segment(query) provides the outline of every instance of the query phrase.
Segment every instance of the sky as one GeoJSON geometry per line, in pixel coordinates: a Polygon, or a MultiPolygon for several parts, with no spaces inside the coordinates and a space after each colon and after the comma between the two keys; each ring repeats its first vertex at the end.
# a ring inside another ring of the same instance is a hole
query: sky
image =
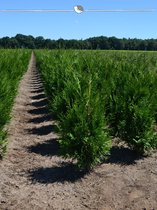
{"type": "Polygon", "coordinates": [[[85,10],[94,10],[98,9],[103,10],[131,9],[135,10],[140,9],[155,9],[155,12],[131,13],[98,13],[86,12],[79,14],[74,12],[60,13],[0,13],[0,37],[8,36],[11,37],[15,36],[17,34],[31,35],[35,37],[39,36],[43,36],[44,38],[57,39],[61,38],[68,39],[85,39],[90,37],[99,36],[108,36],[106,37],[114,36],[118,38],[139,38],[143,39],[152,38],[157,38],[157,0],[65,0],[32,0],[21,1],[19,0],[0,0],[0,10],[7,9],[51,9],[68,10],[72,10],[75,5],[82,5],[85,10]]]}

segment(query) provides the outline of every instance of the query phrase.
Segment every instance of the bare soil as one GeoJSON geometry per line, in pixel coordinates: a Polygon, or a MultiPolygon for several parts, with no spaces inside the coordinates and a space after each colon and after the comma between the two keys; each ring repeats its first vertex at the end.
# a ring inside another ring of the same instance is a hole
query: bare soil
{"type": "Polygon", "coordinates": [[[103,210],[157,210],[157,152],[150,157],[146,158],[139,157],[132,151],[126,147],[113,146],[109,160],[103,164],[95,168],[92,172],[87,174],[76,171],[73,163],[68,160],[63,159],[59,154],[59,149],[58,138],[54,131],[55,129],[55,122],[50,114],[48,110],[47,101],[40,76],[36,68],[36,63],[34,55],[32,54],[28,70],[21,81],[18,92],[12,112],[12,119],[8,126],[9,137],[8,140],[9,142],[7,155],[0,163],[0,210],[55,210],[84,210],[88,209],[103,210]]]}

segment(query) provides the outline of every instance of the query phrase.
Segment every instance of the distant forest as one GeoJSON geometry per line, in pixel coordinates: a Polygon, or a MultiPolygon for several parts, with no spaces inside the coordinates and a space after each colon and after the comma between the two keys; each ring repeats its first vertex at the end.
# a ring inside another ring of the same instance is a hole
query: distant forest
{"type": "Polygon", "coordinates": [[[18,48],[39,49],[87,49],[94,50],[98,49],[103,50],[145,50],[156,51],[157,49],[157,39],[135,39],[137,38],[129,39],[124,38],[120,39],[115,37],[108,37],[104,36],[94,37],[83,40],[77,40],[73,39],[69,40],[63,39],[61,38],[57,40],[47,39],[45,39],[41,36],[36,37],[36,38],[30,35],[28,36],[20,34],[18,34],[14,37],[6,37],[0,38],[0,48],[18,48]]]}

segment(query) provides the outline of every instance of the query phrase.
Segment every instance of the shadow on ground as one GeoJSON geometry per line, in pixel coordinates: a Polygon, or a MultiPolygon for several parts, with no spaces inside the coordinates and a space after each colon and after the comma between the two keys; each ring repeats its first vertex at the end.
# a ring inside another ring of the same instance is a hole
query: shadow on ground
{"type": "Polygon", "coordinates": [[[45,98],[45,94],[41,93],[39,94],[38,94],[34,96],[31,97],[32,100],[37,100],[45,98]]]}
{"type": "Polygon", "coordinates": [[[45,98],[43,99],[42,99],[38,101],[32,102],[31,105],[37,108],[40,107],[47,106],[48,102],[49,101],[45,98]]]}
{"type": "Polygon", "coordinates": [[[31,104],[34,108],[33,109],[28,111],[28,113],[32,114],[33,115],[42,115],[40,116],[36,116],[29,120],[28,123],[32,123],[37,124],[44,122],[47,122],[52,120],[52,116],[49,111],[48,108],[47,103],[48,105],[48,101],[46,97],[44,97],[37,101],[31,102],[31,104]]]}
{"type": "Polygon", "coordinates": [[[31,91],[31,93],[40,93],[40,94],[45,90],[41,87],[43,86],[40,87],[35,89],[34,87],[34,90],[31,91]]]}
{"type": "Polygon", "coordinates": [[[108,159],[106,162],[109,163],[114,164],[127,165],[136,164],[136,161],[143,158],[144,157],[137,154],[137,153],[129,148],[123,147],[113,146],[111,149],[109,158],[108,159]]]}
{"type": "Polygon", "coordinates": [[[38,93],[38,92],[36,92],[36,90],[39,90],[39,93],[42,94],[41,92],[43,92],[43,91],[41,91],[43,89],[43,85],[40,85],[40,84],[39,85],[35,85],[35,88],[34,85],[30,85],[31,88],[32,88],[31,93],[38,93]],[[41,92],[40,92],[41,91],[41,92]]]}
{"type": "Polygon", "coordinates": [[[48,140],[42,143],[39,143],[35,145],[30,146],[27,148],[30,153],[34,153],[39,154],[43,156],[59,156],[59,143],[57,139],[52,139],[48,140]]]}
{"type": "Polygon", "coordinates": [[[48,108],[46,106],[44,107],[39,107],[28,111],[29,114],[36,115],[42,115],[50,113],[49,112],[48,108]]]}
{"type": "Polygon", "coordinates": [[[44,122],[47,122],[51,120],[52,118],[51,114],[46,114],[48,115],[44,115],[40,117],[35,117],[29,120],[28,123],[32,123],[37,124],[44,122]]]}
{"type": "Polygon", "coordinates": [[[44,125],[46,126],[42,126],[37,128],[35,127],[36,128],[26,129],[27,132],[34,135],[38,135],[41,136],[50,134],[52,132],[56,131],[56,125],[44,125]]]}
{"type": "Polygon", "coordinates": [[[32,181],[33,183],[37,183],[35,182],[46,184],[58,182],[64,183],[65,182],[75,182],[84,177],[87,173],[88,172],[83,171],[79,171],[74,164],[70,164],[64,163],[60,166],[59,166],[48,168],[39,168],[36,170],[29,172],[29,177],[32,181]]]}

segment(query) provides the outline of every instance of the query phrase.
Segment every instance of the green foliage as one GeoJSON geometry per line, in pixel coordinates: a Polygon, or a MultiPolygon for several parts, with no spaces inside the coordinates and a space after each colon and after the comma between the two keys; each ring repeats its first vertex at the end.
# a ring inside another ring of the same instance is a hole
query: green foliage
{"type": "Polygon", "coordinates": [[[0,50],[0,156],[2,156],[6,149],[6,143],[7,145],[6,138],[6,134],[3,130],[4,126],[8,122],[10,118],[10,114],[14,99],[17,92],[18,84],[23,74],[27,69],[28,62],[30,57],[30,51],[16,50],[0,50]]]}
{"type": "Polygon", "coordinates": [[[45,39],[41,36],[35,37],[28,35],[18,34],[14,37],[10,37],[12,38],[6,37],[0,38],[0,48],[14,48],[39,49],[80,49],[105,50],[136,50],[147,50],[156,51],[157,49],[157,39],[145,39],[145,40],[134,38],[135,39],[127,38],[129,39],[124,38],[120,39],[115,37],[104,37],[106,36],[91,37],[84,40],[78,40],[74,39],[70,40],[60,38],[57,40],[45,39]]]}
{"type": "Polygon", "coordinates": [[[7,133],[3,131],[0,131],[0,158],[2,158],[2,156],[6,153],[7,145],[7,133]]]}
{"type": "Polygon", "coordinates": [[[150,61],[154,58],[148,56],[147,58],[145,53],[138,54],[137,52],[136,59],[133,55],[130,57],[129,56],[123,61],[123,54],[119,62],[115,62],[118,70],[111,70],[112,75],[110,89],[106,103],[106,113],[107,117],[112,129],[113,135],[117,135],[140,153],[147,153],[148,151],[157,147],[157,136],[154,132],[154,126],[156,113],[156,109],[157,99],[156,100],[157,93],[156,89],[157,79],[156,71],[154,67],[151,67],[152,63],[150,61]]]}
{"type": "Polygon", "coordinates": [[[73,105],[72,109],[68,109],[70,110],[60,119],[59,126],[61,135],[61,139],[60,144],[61,144],[62,154],[66,157],[70,157],[78,159],[78,166],[82,168],[89,169],[104,160],[105,156],[109,154],[109,151],[111,146],[111,142],[109,137],[105,128],[105,124],[104,119],[102,114],[102,110],[99,105],[100,105],[100,101],[91,100],[89,105],[76,101],[73,105]]]}
{"type": "Polygon", "coordinates": [[[154,130],[154,125],[157,119],[157,88],[156,90],[157,78],[156,72],[157,64],[157,54],[154,52],[150,53],[146,52],[106,51],[61,51],[36,51],[38,68],[40,69],[43,78],[45,89],[49,99],[50,108],[56,115],[58,122],[61,139],[60,143],[63,156],[76,158],[80,167],[87,168],[91,168],[103,159],[109,151],[110,147],[110,139],[108,136],[108,132],[113,136],[117,136],[128,143],[129,146],[136,150],[141,154],[147,153],[157,147],[157,136],[154,130]]]}
{"type": "Polygon", "coordinates": [[[97,75],[93,68],[94,61],[89,63],[90,58],[82,55],[80,59],[78,52],[68,51],[69,52],[63,51],[51,52],[48,57],[48,53],[41,54],[37,50],[37,60],[38,66],[41,71],[45,86],[46,91],[50,101],[50,109],[55,113],[58,120],[59,131],[61,138],[60,142],[61,152],[64,157],[69,157],[77,159],[77,163],[80,168],[91,169],[93,166],[102,161],[109,152],[111,145],[111,141],[105,128],[105,119],[102,113],[104,109],[104,106],[101,100],[101,92],[98,94],[95,88],[97,85],[95,78],[97,75]]]}

